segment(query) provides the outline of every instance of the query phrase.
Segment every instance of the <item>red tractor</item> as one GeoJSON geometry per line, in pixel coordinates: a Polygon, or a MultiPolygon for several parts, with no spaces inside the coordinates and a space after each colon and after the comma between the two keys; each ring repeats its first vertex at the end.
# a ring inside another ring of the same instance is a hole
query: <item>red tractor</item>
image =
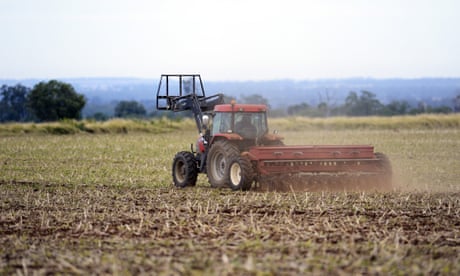
{"type": "Polygon", "coordinates": [[[175,75],[162,75],[158,86],[156,106],[158,110],[191,111],[194,117],[200,135],[196,144],[196,150],[182,151],[175,155],[172,167],[173,184],[178,187],[195,186],[198,173],[206,173],[212,187],[229,187],[234,190],[249,190],[256,182],[260,188],[271,190],[293,188],[306,190],[314,186],[340,185],[339,187],[352,184],[355,188],[364,182],[378,189],[391,187],[391,164],[384,154],[375,153],[372,145],[345,145],[336,146],[326,145],[284,146],[281,136],[269,132],[267,121],[267,106],[258,104],[224,104],[222,93],[206,97],[200,74],[177,74],[175,75]]]}

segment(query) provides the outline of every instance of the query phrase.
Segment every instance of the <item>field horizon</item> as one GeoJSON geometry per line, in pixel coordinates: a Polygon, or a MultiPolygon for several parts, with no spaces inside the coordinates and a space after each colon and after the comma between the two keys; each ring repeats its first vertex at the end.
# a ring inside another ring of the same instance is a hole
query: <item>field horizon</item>
{"type": "MultiPolygon", "coordinates": [[[[196,131],[196,126],[193,118],[184,118],[170,119],[166,117],[161,117],[150,119],[132,119],[115,118],[105,121],[85,120],[70,120],[66,119],[54,122],[26,122],[22,123],[14,122],[0,124],[0,136],[30,135],[35,134],[46,135],[50,134],[57,135],[80,134],[84,133],[93,134],[125,134],[129,132],[139,133],[164,133],[179,130],[196,131]]],[[[348,117],[339,116],[337,117],[315,118],[296,116],[292,116],[276,118],[269,118],[269,126],[270,130],[292,131],[325,130],[347,130],[351,129],[384,130],[435,129],[456,129],[460,128],[460,114],[454,113],[452,114],[424,114],[386,117],[382,116],[348,117]]]]}

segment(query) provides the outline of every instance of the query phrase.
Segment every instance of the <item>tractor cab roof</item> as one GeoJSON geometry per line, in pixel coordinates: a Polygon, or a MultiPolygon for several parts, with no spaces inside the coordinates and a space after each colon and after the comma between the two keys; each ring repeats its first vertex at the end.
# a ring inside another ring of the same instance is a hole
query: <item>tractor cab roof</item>
{"type": "Polygon", "coordinates": [[[251,113],[262,112],[266,112],[267,110],[267,106],[262,104],[219,104],[214,107],[214,111],[217,112],[246,112],[251,113]]]}

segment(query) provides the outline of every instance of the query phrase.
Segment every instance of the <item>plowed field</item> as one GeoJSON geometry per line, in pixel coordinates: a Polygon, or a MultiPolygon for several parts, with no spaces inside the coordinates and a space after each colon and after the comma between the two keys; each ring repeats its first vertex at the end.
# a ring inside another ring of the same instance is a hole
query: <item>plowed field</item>
{"type": "Polygon", "coordinates": [[[171,159],[177,151],[189,149],[197,134],[192,131],[157,134],[92,135],[84,134],[61,136],[41,135],[0,137],[0,274],[214,274],[294,274],[309,273],[356,274],[460,274],[460,129],[396,131],[363,130],[345,131],[286,132],[286,144],[374,144],[377,151],[386,153],[392,162],[395,177],[394,190],[387,192],[262,192],[258,191],[240,192],[210,188],[205,177],[201,176],[195,188],[176,189],[171,186],[171,159]]]}

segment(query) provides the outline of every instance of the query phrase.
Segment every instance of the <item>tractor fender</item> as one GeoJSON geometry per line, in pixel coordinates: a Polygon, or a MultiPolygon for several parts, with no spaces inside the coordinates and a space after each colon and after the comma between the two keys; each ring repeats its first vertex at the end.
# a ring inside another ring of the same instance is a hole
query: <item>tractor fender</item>
{"type": "Polygon", "coordinates": [[[218,133],[213,136],[210,142],[210,144],[212,144],[216,141],[220,139],[223,139],[237,141],[243,140],[243,137],[236,133],[218,133]]]}

